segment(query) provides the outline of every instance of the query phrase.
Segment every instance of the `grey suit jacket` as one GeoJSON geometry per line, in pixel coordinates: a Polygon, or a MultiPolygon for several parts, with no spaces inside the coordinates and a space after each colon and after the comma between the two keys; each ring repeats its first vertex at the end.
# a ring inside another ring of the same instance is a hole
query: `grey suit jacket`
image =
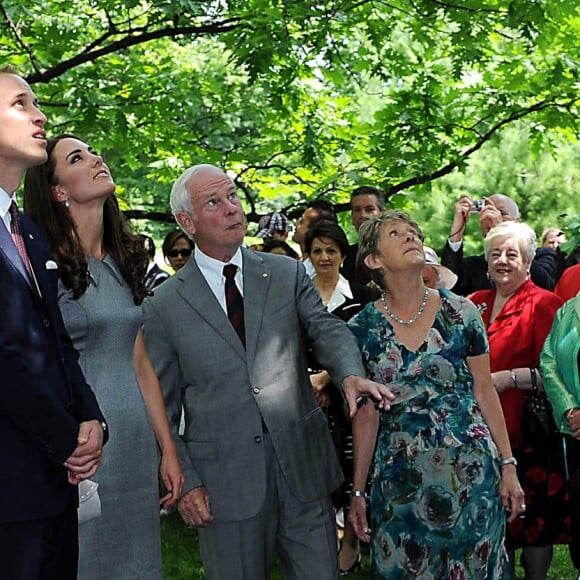
{"type": "Polygon", "coordinates": [[[324,415],[315,402],[307,371],[306,346],[308,340],[322,367],[328,369],[335,383],[340,384],[347,375],[365,375],[356,341],[344,323],[327,312],[301,263],[286,257],[243,250],[244,305],[247,351],[243,346],[193,258],[144,302],[145,320],[144,330],[148,351],[160,380],[186,479],[184,492],[204,484],[211,496],[211,507],[217,521],[234,521],[253,517],[265,503],[266,469],[261,419],[265,421],[280,464],[293,494],[302,501],[311,501],[325,496],[340,484],[342,476],[324,415]],[[185,413],[185,434],[178,439],[177,430],[182,405],[185,413]]]}

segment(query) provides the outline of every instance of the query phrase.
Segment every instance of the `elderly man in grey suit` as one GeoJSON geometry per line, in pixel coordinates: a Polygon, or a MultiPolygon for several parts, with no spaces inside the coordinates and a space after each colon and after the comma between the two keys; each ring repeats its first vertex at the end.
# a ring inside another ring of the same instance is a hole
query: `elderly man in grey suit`
{"type": "Polygon", "coordinates": [[[306,352],[308,344],[336,384],[341,384],[353,414],[356,410],[356,397],[370,394],[386,409],[393,398],[388,389],[366,379],[357,345],[344,323],[326,312],[301,262],[289,258],[241,249],[246,221],[233,181],[222,171],[212,165],[200,165],[187,169],[173,186],[170,205],[178,223],[197,242],[193,259],[145,301],[145,337],[151,359],[160,378],[172,427],[177,431],[182,408],[185,416],[185,433],[177,440],[186,481],[179,509],[184,522],[199,527],[200,550],[208,580],[269,579],[274,552],[278,549],[285,578],[300,580],[329,580],[337,577],[336,529],[329,493],[341,483],[342,476],[324,415],[315,402],[307,371],[306,352]]]}

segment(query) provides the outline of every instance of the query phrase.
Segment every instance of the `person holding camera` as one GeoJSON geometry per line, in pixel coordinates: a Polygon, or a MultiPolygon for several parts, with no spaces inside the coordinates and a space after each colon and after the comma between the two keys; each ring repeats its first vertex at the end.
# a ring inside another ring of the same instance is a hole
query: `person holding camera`
{"type": "MultiPolygon", "coordinates": [[[[495,194],[481,200],[474,200],[463,194],[455,206],[454,218],[450,234],[442,253],[442,265],[450,269],[458,276],[458,280],[453,290],[455,293],[466,296],[475,291],[493,288],[488,272],[486,260],[483,255],[465,257],[463,251],[463,237],[468,220],[471,215],[477,215],[484,238],[493,227],[505,221],[519,221],[519,209],[516,202],[508,196],[501,194],[495,194]]],[[[556,252],[550,248],[538,248],[530,267],[531,280],[538,286],[550,290],[554,289],[556,268],[556,252]]]]}

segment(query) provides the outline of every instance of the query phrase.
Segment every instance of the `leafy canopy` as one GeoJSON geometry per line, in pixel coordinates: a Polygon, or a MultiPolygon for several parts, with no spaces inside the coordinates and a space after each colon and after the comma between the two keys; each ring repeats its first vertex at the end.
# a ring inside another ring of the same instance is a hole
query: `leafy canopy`
{"type": "Polygon", "coordinates": [[[243,191],[250,221],[271,207],[297,208],[304,199],[327,195],[345,209],[350,189],[365,182],[385,188],[394,205],[426,205],[442,177],[466,170],[475,152],[498,144],[498,135],[521,118],[534,125],[526,140],[532,156],[555,150],[554,143],[574,142],[577,136],[580,5],[564,0],[394,0],[390,1],[296,0],[55,0],[38,4],[9,0],[0,4],[0,59],[18,67],[33,86],[49,119],[49,132],[76,132],[105,154],[116,175],[122,202],[136,214],[165,220],[169,185],[186,165],[201,162],[215,163],[232,172],[243,191]]]}

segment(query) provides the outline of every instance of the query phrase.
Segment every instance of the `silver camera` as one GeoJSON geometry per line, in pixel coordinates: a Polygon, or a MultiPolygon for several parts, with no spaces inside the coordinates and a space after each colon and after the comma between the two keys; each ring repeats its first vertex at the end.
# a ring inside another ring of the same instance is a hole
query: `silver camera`
{"type": "Polygon", "coordinates": [[[480,213],[482,210],[485,204],[484,200],[473,200],[473,205],[470,211],[470,213],[480,213]]]}

